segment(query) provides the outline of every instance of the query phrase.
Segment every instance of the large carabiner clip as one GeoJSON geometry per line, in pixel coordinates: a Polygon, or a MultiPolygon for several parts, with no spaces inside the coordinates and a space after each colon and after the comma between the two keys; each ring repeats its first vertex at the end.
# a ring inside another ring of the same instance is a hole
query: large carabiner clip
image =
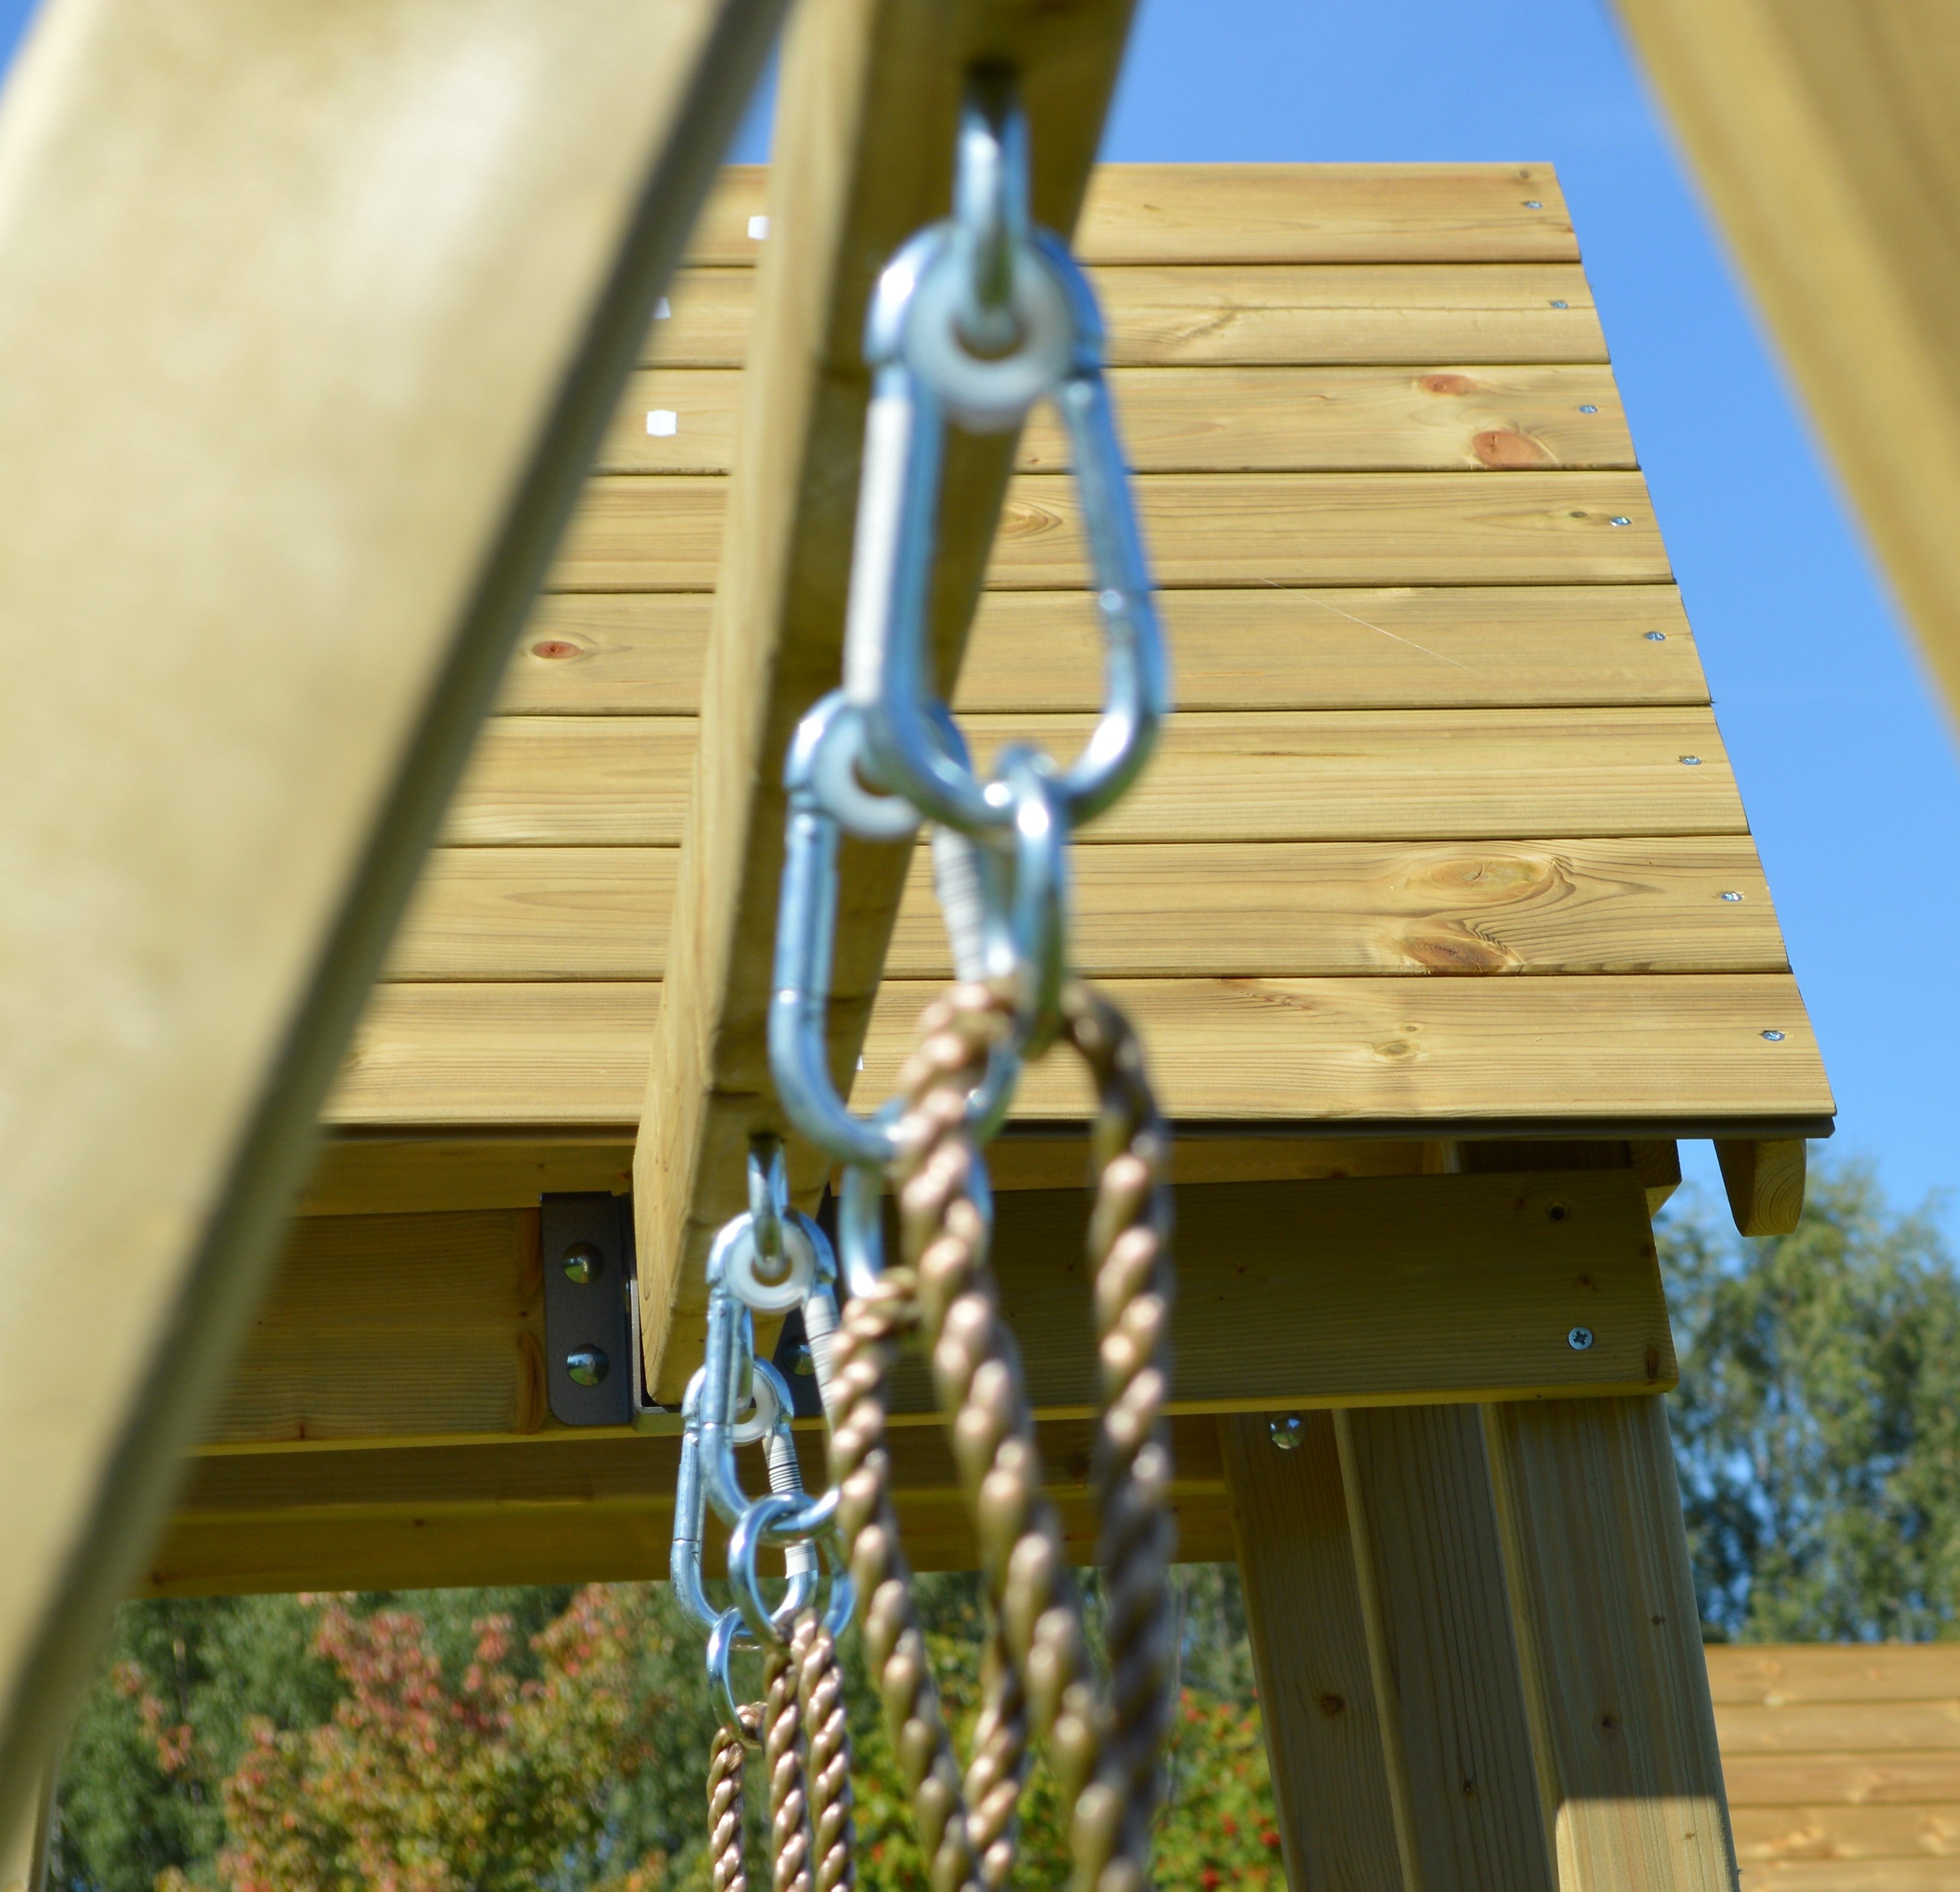
{"type": "Polygon", "coordinates": [[[1056,798],[1073,830],[1122,794],[1146,762],[1169,701],[1168,666],[1102,366],[1102,327],[1092,289],[1059,238],[1026,224],[1025,143],[1017,112],[993,114],[971,99],[962,126],[956,216],[919,231],[881,273],[867,319],[866,354],[875,377],[867,418],[846,634],[845,696],[864,716],[869,780],[943,824],[975,836],[1012,825],[1015,799],[1004,780],[986,783],[937,738],[928,617],[946,425],[992,432],[1018,426],[1038,399],[1052,399],[1068,432],[1105,642],[1105,700],[1098,725],[1080,756],[1055,775],[1056,798]],[[970,345],[979,284],[991,267],[1015,342],[1003,353],[982,354],[970,345]]]}
{"type": "MultiPolygon", "coordinates": [[[[863,750],[864,719],[839,691],[825,698],[803,719],[792,743],[784,774],[789,806],[768,1032],[771,1068],[779,1099],[794,1126],[819,1147],[845,1163],[883,1168],[897,1158],[896,1112],[889,1108],[868,1118],[853,1115],[830,1076],[827,1034],[838,891],[837,860],[842,826],[869,838],[899,838],[912,832],[918,816],[905,802],[867,792],[856,779],[863,750]]],[[[1017,1048],[1010,1045],[997,1048],[969,1106],[978,1136],[990,1136],[1006,1111],[1020,1064],[1017,1048]]],[[[957,753],[958,736],[948,719],[931,720],[938,740],[957,753]]]]}

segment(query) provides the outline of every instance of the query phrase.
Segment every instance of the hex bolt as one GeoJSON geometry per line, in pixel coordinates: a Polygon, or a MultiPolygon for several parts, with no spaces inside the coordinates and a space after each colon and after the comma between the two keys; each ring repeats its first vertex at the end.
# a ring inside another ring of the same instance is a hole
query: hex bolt
{"type": "Polygon", "coordinates": [[[1783,1042],[1787,1035],[1783,1031],[1774,1029],[1764,1029],[1760,1035],[1764,1040],[1772,1042],[1783,1042]]]}
{"type": "Polygon", "coordinates": [[[1299,1448],[1304,1439],[1305,1426],[1303,1419],[1297,1413],[1276,1417],[1269,1420],[1269,1432],[1273,1442],[1278,1449],[1290,1452],[1299,1448]]]}
{"type": "Polygon", "coordinates": [[[562,1264],[565,1277],[574,1283],[582,1285],[590,1284],[600,1275],[604,1267],[603,1251],[590,1242],[580,1242],[565,1250],[562,1264]]]}
{"type": "Polygon", "coordinates": [[[1567,1337],[1569,1347],[1576,1351],[1584,1351],[1590,1349],[1595,1344],[1595,1337],[1592,1330],[1582,1325],[1576,1325],[1569,1330],[1567,1337]]]}
{"type": "Polygon", "coordinates": [[[583,1387],[596,1387],[603,1382],[609,1369],[609,1362],[603,1350],[590,1344],[573,1349],[565,1358],[566,1369],[574,1382],[583,1387]]]}

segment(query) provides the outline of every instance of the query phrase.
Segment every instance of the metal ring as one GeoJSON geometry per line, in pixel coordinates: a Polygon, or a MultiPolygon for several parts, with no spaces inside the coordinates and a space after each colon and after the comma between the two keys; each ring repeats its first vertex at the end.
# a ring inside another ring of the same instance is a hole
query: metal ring
{"type": "Polygon", "coordinates": [[[759,1258],[752,1219],[746,1214],[735,1218],[718,1234],[710,1255],[708,1271],[709,1283],[723,1286],[742,1304],[758,1314],[784,1314],[800,1305],[817,1275],[818,1253],[801,1217],[792,1212],[783,1223],[788,1272],[778,1280],[765,1280],[758,1274],[759,1258]]]}
{"type": "MultiPolygon", "coordinates": [[[[901,796],[875,793],[864,785],[861,771],[868,756],[862,712],[847,701],[841,690],[822,700],[804,720],[812,730],[803,775],[822,807],[854,836],[869,841],[893,841],[908,838],[916,831],[921,818],[918,809],[901,796]]],[[[797,755],[793,752],[790,784],[792,791],[797,785],[797,755]]]]}
{"type": "Polygon", "coordinates": [[[1011,307],[1020,338],[1011,351],[993,359],[975,355],[961,339],[962,321],[969,304],[972,281],[971,243],[958,239],[953,227],[943,227],[943,240],[924,264],[914,285],[899,346],[904,362],[961,425],[974,432],[999,431],[1019,425],[1030,406],[1067,376],[1074,359],[1077,339],[1071,297],[1040,251],[1029,245],[1017,248],[1013,259],[1011,307]]]}
{"type": "Polygon", "coordinates": [[[1047,1048],[1058,1027],[1061,991],[1066,977],[1068,820],[1065,790],[1055,778],[1047,758],[1029,749],[1014,749],[1002,757],[1001,775],[1013,790],[1015,819],[1011,929],[1019,1032],[1025,1056],[1037,1057],[1047,1048]]]}
{"type": "Polygon", "coordinates": [[[794,1585],[773,1613],[760,1594],[755,1560],[772,1522],[796,1505],[794,1499],[772,1495],[758,1499],[747,1508],[731,1531],[727,1555],[729,1581],[741,1617],[758,1641],[784,1642],[784,1626],[775,1619],[786,1611],[793,1615],[803,1603],[794,1585]]]}
{"type": "Polygon", "coordinates": [[[751,1739],[743,1724],[740,1705],[736,1700],[729,1671],[730,1655],[736,1642],[748,1639],[738,1611],[732,1608],[720,1615],[709,1633],[707,1646],[707,1670],[711,1680],[718,1685],[726,1714],[725,1725],[739,1737],[745,1747],[759,1751],[762,1744],[759,1739],[751,1739]]]}
{"type": "Polygon", "coordinates": [[[751,1384],[754,1405],[749,1415],[732,1423],[729,1433],[737,1445],[755,1444],[766,1438],[790,1408],[790,1396],[779,1375],[768,1362],[752,1360],[751,1384]]]}

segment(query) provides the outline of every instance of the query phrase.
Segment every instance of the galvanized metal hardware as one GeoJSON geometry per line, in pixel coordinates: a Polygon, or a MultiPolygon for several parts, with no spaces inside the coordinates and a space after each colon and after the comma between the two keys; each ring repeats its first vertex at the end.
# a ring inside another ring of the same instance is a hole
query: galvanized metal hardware
{"type": "Polygon", "coordinates": [[[1275,1447],[1282,1451],[1290,1452],[1297,1450],[1305,1441],[1306,1426],[1304,1419],[1297,1413],[1274,1417],[1269,1420],[1269,1434],[1275,1447]]]}
{"type": "Polygon", "coordinates": [[[824,1620],[835,1631],[849,1619],[853,1599],[835,1531],[836,1493],[808,1497],[803,1487],[793,1434],[794,1394],[775,1367],[755,1353],[754,1315],[800,1313],[820,1391],[828,1394],[829,1338],[836,1325],[836,1265],[829,1241],[816,1223],[790,1207],[781,1145],[774,1137],[758,1137],[749,1156],[749,1208],[720,1231],[708,1259],[708,1317],[704,1361],[686,1391],[670,1572],[677,1597],[708,1633],[708,1668],[721,1693],[730,1728],[744,1726],[730,1676],[730,1658],[738,1646],[785,1642],[791,1625],[817,1598],[826,1573],[830,1587],[824,1620]],[[733,1604],[718,1610],[708,1599],[702,1579],[702,1539],[709,1505],[731,1529],[727,1561],[733,1604]],[[756,1559],[764,1545],[783,1548],[787,1581],[774,1604],[764,1598],[756,1559]],[[736,1448],[762,1445],[769,1492],[752,1499],[742,1484],[736,1448]]]}
{"type": "Polygon", "coordinates": [[[960,128],[955,214],[905,243],[881,275],[867,321],[866,357],[873,370],[847,623],[844,685],[803,719],[785,766],[789,812],[768,1035],[772,1074],[790,1120],[817,1145],[846,1163],[883,1166],[896,1156],[890,1115],[854,1116],[831,1082],[826,1038],[840,835],[900,841],[933,821],[935,866],[962,976],[1012,977],[1020,987],[1020,1031],[995,1056],[972,1105],[982,1137],[1004,1116],[1023,1054],[1038,1052],[1052,1032],[1066,932],[1065,844],[1071,831],[1114,802],[1147,761],[1169,698],[1167,665],[1102,366],[1101,319],[1087,280],[1058,238],[1027,223],[1025,130],[1003,84],[983,78],[970,94],[960,128]],[[1105,643],[1105,704],[1082,753],[1064,766],[1029,749],[1010,750],[985,781],[975,770],[950,709],[934,695],[928,622],[945,430],[1009,430],[1041,399],[1053,402],[1069,433],[1105,643]]]}
{"type": "Polygon", "coordinates": [[[547,1194],[542,1198],[540,1217],[546,1340],[546,1390],[551,1413],[561,1423],[574,1426],[625,1426],[634,1422],[638,1375],[630,1305],[633,1281],[630,1198],[601,1193],[547,1194]]]}
{"type": "Polygon", "coordinates": [[[1595,1343],[1595,1335],[1592,1331],[1583,1325],[1576,1325],[1569,1330],[1567,1337],[1569,1347],[1576,1351],[1589,1350],[1595,1343]]]}
{"type": "MultiPolygon", "coordinates": [[[[1090,1722],[1064,1737],[1081,1884],[1141,1882],[1157,1803],[1157,1754],[1172,1695],[1163,1577],[1171,1544],[1166,1334],[1170,1292],[1163,1129],[1133,1029],[1115,1008],[1068,975],[1068,842],[1075,828],[1110,806],[1144,766],[1169,702],[1167,666],[1102,364],[1102,324],[1087,281],[1058,239],[1029,222],[1026,128],[1001,75],[973,82],[959,126],[954,214],[905,243],[881,274],[867,316],[865,352],[871,371],[842,684],[803,717],[786,758],[788,822],[768,1034],[772,1078],[790,1123],[843,1167],[835,1257],[817,1226],[790,1209],[780,1145],[759,1137],[749,1152],[749,1207],[722,1228],[708,1259],[706,1358],[687,1391],[673,1556],[676,1590],[708,1633],[708,1664],[726,1712],[718,1754],[752,1741],[760,1718],[730,1686],[730,1658],[745,1642],[766,1649],[772,1728],[797,1709],[781,1695],[792,1650],[816,1649],[825,1579],[829,1626],[842,1626],[853,1607],[838,1520],[850,1495],[851,1566],[878,1599],[864,1630],[920,1822],[967,1831],[968,1810],[949,1801],[955,1763],[917,1642],[909,1577],[882,1483],[886,1378],[900,1336],[924,1338],[963,1436],[991,1441],[975,1522],[999,1622],[987,1716],[1010,1718],[1033,1665],[1069,1700],[1094,1692],[1055,1516],[1043,1493],[1017,1353],[1004,1329],[968,1317],[985,1302],[989,1191],[978,1146],[1004,1118],[1023,1063],[1064,1035],[1094,1076],[1102,1167],[1090,1244],[1109,1402],[1099,1436],[1112,1526],[1105,1550],[1121,1632],[1110,1644],[1112,1745],[1098,1761],[1090,1722]],[[1010,749],[983,777],[935,681],[928,625],[946,431],[1007,431],[1041,399],[1053,402],[1069,435],[1105,647],[1104,707],[1086,746],[1065,764],[1027,747],[1010,749]],[[841,838],[906,843],[931,823],[935,882],[962,984],[931,1008],[908,1095],[854,1115],[832,1081],[827,1032],[841,838]],[[840,1487],[812,1498],[796,1468],[790,1382],[754,1351],[758,1313],[800,1321],[784,1359],[815,1380],[840,1487]],[[881,1249],[883,1184],[914,1170],[947,1180],[919,1258],[887,1274],[881,1249]],[[729,1525],[730,1606],[717,1611],[701,1583],[701,1537],[709,1505],[729,1525]],[[735,1447],[746,1439],[764,1445],[771,1490],[750,1497],[737,1476],[735,1447]],[[781,1547],[787,1574],[773,1601],[757,1580],[756,1552],[781,1547]],[[832,1386],[832,1338],[849,1366],[832,1386]],[[840,1331],[838,1260],[848,1307],[840,1331]]],[[[1012,1808],[994,1792],[973,1807],[973,1858],[935,1862],[935,1880],[977,1890],[979,1850],[994,1883],[1012,1848],[1012,1808]]]]}

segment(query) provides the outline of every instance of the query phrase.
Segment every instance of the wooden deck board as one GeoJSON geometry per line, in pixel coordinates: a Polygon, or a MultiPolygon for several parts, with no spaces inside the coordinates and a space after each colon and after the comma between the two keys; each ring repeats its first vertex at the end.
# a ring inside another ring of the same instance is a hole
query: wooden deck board
{"type": "MultiPolygon", "coordinates": [[[[1108,359],[1116,367],[1429,362],[1459,358],[1489,362],[1605,362],[1608,354],[1589,285],[1577,263],[1237,265],[1093,267],[1088,272],[1108,324],[1108,359]]],[[[681,272],[669,298],[668,313],[647,331],[644,361],[674,367],[740,367],[745,360],[752,305],[753,272],[724,266],[681,272]]]]}
{"type": "MultiPolygon", "coordinates": [[[[1766,882],[1747,836],[1513,843],[1482,847],[1391,842],[1154,844],[1081,849],[1074,861],[1073,958],[1078,969],[1092,977],[1780,971],[1788,969],[1766,882]]],[[[395,981],[657,980],[663,973],[678,852],[673,848],[449,848],[434,855],[390,964],[395,981]]],[[[951,961],[924,850],[916,856],[886,966],[896,978],[950,978],[951,961]]]]}
{"type": "MultiPolygon", "coordinates": [[[[1093,263],[1218,263],[1319,261],[1574,261],[1579,253],[1553,167],[1546,163],[1510,164],[1134,164],[1104,167],[1094,173],[1075,243],[1078,255],[1093,263]]],[[[753,265],[762,240],[751,234],[751,219],[767,211],[765,167],[730,166],[695,229],[689,256],[694,264],[753,265]]]]}
{"type": "MultiPolygon", "coordinates": [[[[1437,365],[1382,367],[1141,367],[1116,370],[1110,377],[1129,465],[1138,472],[1470,470],[1631,469],[1637,464],[1612,372],[1602,365],[1456,366],[1454,355],[1437,365]]],[[[600,451],[595,471],[616,474],[725,474],[731,469],[740,425],[742,376],[739,370],[657,368],[635,374],[600,451]]],[[[1071,464],[1066,436],[1050,409],[1037,409],[1021,435],[1016,464],[1020,472],[1062,472],[1071,464]]]]}
{"type": "MultiPolygon", "coordinates": [[[[1678,591],[1671,585],[1622,585],[1229,590],[1166,593],[1160,605],[1172,650],[1179,711],[1705,704],[1709,692],[1678,591]]],[[[696,593],[558,593],[542,599],[506,679],[504,714],[691,714],[697,711],[711,598],[696,593]]],[[[985,596],[953,701],[959,713],[1090,711],[1102,700],[1101,657],[1094,603],[1085,590],[991,592],[985,596]]]]}
{"type": "MultiPolygon", "coordinates": [[[[1520,472],[1497,479],[1455,473],[1141,475],[1134,486],[1157,583],[1165,587],[1663,583],[1672,577],[1643,481],[1637,472],[1520,472]]],[[[727,481],[718,475],[612,476],[594,479],[568,531],[549,589],[708,590],[717,579],[727,481]]],[[[1068,475],[1020,475],[1010,486],[987,582],[992,587],[1045,590],[1086,582],[1077,494],[1068,475]]]]}
{"type": "MultiPolygon", "coordinates": [[[[1078,243],[1109,314],[1115,390],[1172,650],[1180,712],[1137,792],[1083,834],[1077,857],[1077,959],[1137,997],[1177,1109],[1192,1121],[1325,1121],[1346,1130],[1560,1124],[1817,1128],[1831,1106],[1613,380],[1596,312],[1548,167],[1115,167],[1099,174],[1078,243]]],[[[530,625],[334,1111],[351,1127],[619,1131],[640,1114],[634,1076],[668,959],[667,932],[752,313],[763,174],[729,173],[616,423],[611,446],[530,625]]],[[[1073,486],[1040,420],[1023,441],[956,703],[982,758],[1010,737],[1072,745],[1101,695],[1100,659],[1073,486]]],[[[895,938],[864,1083],[883,1083],[926,983],[944,976],[946,954],[917,863],[895,938]]],[[[1044,1071],[1023,1099],[1031,1121],[1080,1109],[1071,1082],[1044,1071]]]]}
{"type": "MultiPolygon", "coordinates": [[[[1084,843],[1377,838],[1411,841],[1533,834],[1741,834],[1747,824],[1711,713],[1685,708],[1182,714],[1171,720],[1151,767],[1118,807],[1081,832],[1084,843]]],[[[682,720],[503,717],[487,728],[452,806],[444,838],[453,844],[665,846],[679,842],[692,777],[693,727],[682,720]]],[[[1034,741],[1063,755],[1080,746],[1090,725],[1083,717],[971,717],[967,735],[982,762],[1010,742],[1034,741]]]]}
{"type": "MultiPolygon", "coordinates": [[[[1812,1121],[1831,1112],[1831,1097],[1795,981],[1785,975],[1737,975],[1542,979],[1118,980],[1109,989],[1139,1019],[1167,1110],[1179,1119],[1315,1121],[1389,1134],[1391,1126],[1529,1122],[1613,1123],[1812,1121]]],[[[650,983],[398,985],[377,987],[326,1118],[334,1125],[619,1125],[637,1120],[659,987],[650,983]]],[[[860,1102],[888,1094],[932,983],[889,981],[877,1000],[858,1089],[860,1102]]],[[[1052,1059],[1027,1074],[1014,1113],[1025,1120],[1080,1121],[1088,1111],[1080,1073],[1052,1059]]]]}

